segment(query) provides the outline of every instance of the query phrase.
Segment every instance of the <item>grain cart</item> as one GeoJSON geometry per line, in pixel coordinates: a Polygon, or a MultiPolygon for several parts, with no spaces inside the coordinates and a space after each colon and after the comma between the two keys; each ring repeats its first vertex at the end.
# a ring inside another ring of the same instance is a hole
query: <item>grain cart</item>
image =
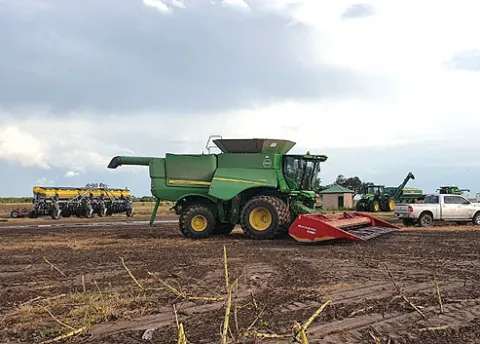
{"type": "Polygon", "coordinates": [[[179,228],[185,237],[194,238],[205,238],[215,234],[229,234],[238,223],[248,237],[255,239],[271,239],[288,234],[297,240],[309,242],[343,238],[355,240],[366,240],[399,228],[365,214],[355,212],[329,216],[322,214],[314,214],[315,190],[321,163],[327,161],[327,156],[307,154],[303,155],[287,154],[296,143],[288,140],[262,139],[220,139],[212,140],[220,150],[220,154],[212,154],[207,142],[208,154],[177,154],[167,153],[164,158],[117,156],[110,161],[108,168],[116,168],[121,165],[139,165],[148,166],[151,180],[151,193],[157,200],[150,221],[150,227],[153,223],[161,199],[174,202],[173,208],[179,217],[179,228]]]}
{"type": "Polygon", "coordinates": [[[421,196],[421,190],[413,188],[404,188],[410,179],[415,179],[413,173],[409,172],[403,182],[398,187],[386,187],[383,185],[372,185],[367,188],[366,193],[362,195],[360,200],[356,203],[356,211],[367,211],[371,212],[386,211],[386,212],[393,211],[396,203],[405,199],[415,198],[417,196],[421,196]],[[417,193],[418,190],[420,194],[417,193]]]}

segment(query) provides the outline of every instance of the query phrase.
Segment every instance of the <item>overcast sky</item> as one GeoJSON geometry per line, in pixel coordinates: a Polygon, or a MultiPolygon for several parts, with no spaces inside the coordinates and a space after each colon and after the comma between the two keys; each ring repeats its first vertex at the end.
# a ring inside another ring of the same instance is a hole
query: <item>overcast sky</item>
{"type": "Polygon", "coordinates": [[[147,168],[106,169],[109,160],[115,155],[149,155],[162,156],[166,153],[201,153],[209,135],[218,134],[228,137],[263,137],[291,139],[297,142],[294,152],[326,153],[330,159],[323,165],[322,180],[329,184],[340,174],[389,185],[398,185],[410,170],[417,178],[408,184],[432,192],[441,184],[454,184],[480,192],[480,6],[479,0],[431,1],[371,1],[365,2],[313,0],[129,0],[75,1],[53,0],[0,0],[0,196],[30,196],[34,185],[78,186],[90,182],[103,182],[115,187],[129,187],[136,196],[149,195],[150,182],[147,168]]]}

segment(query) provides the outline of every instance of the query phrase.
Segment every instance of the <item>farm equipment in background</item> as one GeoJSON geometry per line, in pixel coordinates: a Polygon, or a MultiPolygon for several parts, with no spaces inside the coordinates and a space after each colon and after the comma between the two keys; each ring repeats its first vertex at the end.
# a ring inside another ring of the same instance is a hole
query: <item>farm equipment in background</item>
{"type": "Polygon", "coordinates": [[[129,189],[111,189],[103,184],[99,185],[95,184],[84,187],[50,187],[34,186],[33,191],[34,192],[32,217],[45,216],[51,216],[53,220],[62,217],[69,217],[73,215],[80,217],[85,217],[90,218],[95,214],[101,217],[118,213],[125,212],[128,217],[133,216],[133,208],[129,189]]]}
{"type": "Polygon", "coordinates": [[[409,172],[403,182],[398,187],[386,187],[383,185],[373,185],[368,187],[365,194],[362,195],[360,200],[356,204],[356,211],[377,212],[382,211],[389,212],[394,211],[395,203],[402,202],[413,202],[422,196],[422,190],[417,188],[404,188],[410,179],[415,179],[413,173],[409,172]]]}
{"type": "Polygon", "coordinates": [[[23,209],[17,208],[11,211],[10,216],[12,218],[24,218],[26,217],[33,218],[35,217],[35,213],[34,210],[30,209],[28,209],[24,207],[23,209]]]}
{"type": "Polygon", "coordinates": [[[150,221],[150,227],[154,223],[160,200],[172,201],[174,210],[179,217],[179,229],[186,238],[206,238],[214,235],[230,233],[238,223],[247,236],[253,239],[273,239],[287,234],[299,241],[320,241],[345,238],[359,240],[367,240],[399,228],[374,218],[354,212],[337,215],[316,214],[315,206],[316,190],[321,163],[327,160],[326,155],[296,154],[287,154],[296,143],[288,140],[262,139],[217,139],[212,141],[219,150],[220,154],[212,154],[210,150],[211,135],[206,146],[209,154],[177,154],[167,153],[164,158],[121,156],[114,156],[107,167],[114,169],[122,165],[148,166],[151,180],[151,193],[157,199],[150,221]]]}
{"type": "Polygon", "coordinates": [[[456,186],[442,186],[435,190],[441,194],[446,194],[463,195],[464,192],[470,192],[470,190],[468,189],[460,189],[456,186]]]}

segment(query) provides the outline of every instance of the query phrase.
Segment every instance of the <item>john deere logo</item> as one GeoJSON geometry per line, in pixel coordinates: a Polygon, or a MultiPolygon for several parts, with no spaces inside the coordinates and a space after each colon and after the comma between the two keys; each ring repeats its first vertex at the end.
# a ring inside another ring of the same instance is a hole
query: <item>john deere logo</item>
{"type": "Polygon", "coordinates": [[[267,157],[266,157],[263,162],[263,166],[266,168],[268,168],[272,166],[272,161],[267,157]]]}

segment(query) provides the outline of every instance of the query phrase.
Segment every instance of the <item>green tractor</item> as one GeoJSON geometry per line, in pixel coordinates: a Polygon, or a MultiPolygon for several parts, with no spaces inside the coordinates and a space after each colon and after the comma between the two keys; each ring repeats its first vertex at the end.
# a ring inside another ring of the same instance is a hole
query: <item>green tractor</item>
{"type": "Polygon", "coordinates": [[[356,211],[378,212],[380,211],[389,212],[393,211],[396,203],[403,200],[405,197],[410,198],[414,198],[418,196],[421,196],[422,192],[420,189],[415,189],[411,188],[407,190],[404,188],[410,179],[415,179],[413,173],[409,172],[403,182],[398,187],[386,187],[383,185],[372,185],[367,188],[366,193],[362,195],[360,200],[356,204],[356,211]]]}
{"type": "Polygon", "coordinates": [[[110,161],[108,168],[116,168],[121,165],[137,165],[148,166],[151,180],[151,193],[157,199],[150,221],[151,227],[155,219],[160,200],[174,201],[173,209],[179,217],[179,229],[184,236],[190,238],[206,238],[214,235],[229,234],[238,223],[248,237],[255,239],[271,239],[288,234],[297,240],[309,242],[342,238],[357,240],[365,240],[392,231],[396,227],[362,214],[343,214],[332,220],[331,215],[315,214],[315,198],[321,163],[327,160],[327,155],[295,154],[286,154],[296,143],[288,140],[262,139],[226,139],[220,138],[213,141],[220,150],[221,154],[211,154],[209,144],[211,136],[207,144],[208,154],[175,154],[167,153],[164,158],[117,156],[110,161]]]}

